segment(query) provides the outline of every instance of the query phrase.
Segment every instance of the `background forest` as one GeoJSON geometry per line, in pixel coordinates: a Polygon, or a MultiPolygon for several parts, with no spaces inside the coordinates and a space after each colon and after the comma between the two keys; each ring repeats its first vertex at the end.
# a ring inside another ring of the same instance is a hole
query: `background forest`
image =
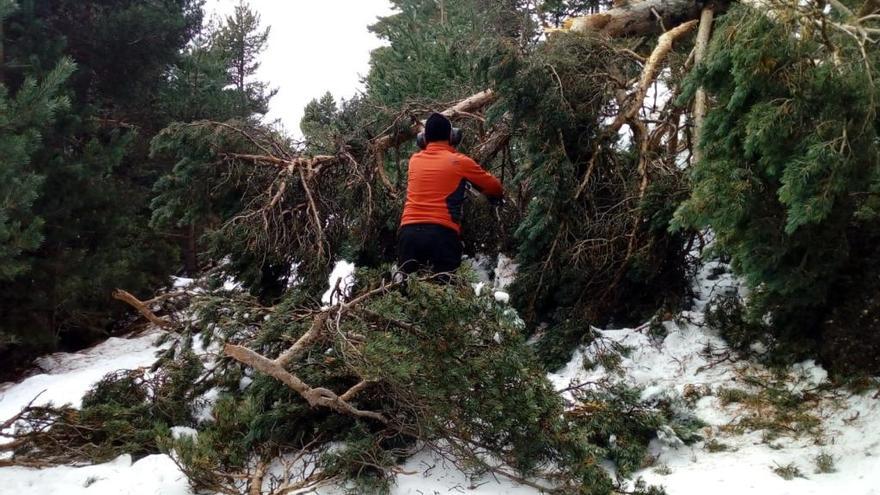
{"type": "MultiPolygon", "coordinates": [[[[880,90],[880,2],[873,0],[769,0],[758,2],[547,0],[393,0],[394,12],[368,28],[387,43],[373,51],[362,94],[338,103],[328,92],[306,106],[299,142],[263,120],[274,90],[254,76],[269,30],[244,2],[222,22],[206,22],[199,0],[0,1],[0,364],[10,374],[40,353],[80,347],[140,324],[123,301],[174,336],[153,381],[128,375],[105,379],[84,406],[78,433],[130,414],[147,397],[158,397],[136,430],[196,422],[186,403],[215,386],[228,395],[216,406],[223,416],[194,441],[113,436],[90,440],[99,451],[53,452],[58,459],[103,458],[135,445],[147,452],[174,449],[193,485],[236,494],[273,458],[293,450],[344,441],[349,449],[320,452],[321,473],[299,473],[303,486],[330,478],[355,479],[360,490],[385,488],[394,465],[423,440],[478,469],[520,478],[540,474],[563,493],[606,493],[616,485],[598,464],[608,457],[624,476],[640,466],[645,444],[660,425],[669,425],[685,440],[692,425],[672,412],[631,408],[638,394],[618,388],[582,389],[581,403],[602,404],[600,413],[569,413],[544,379],[596,336],[591,327],[662,322],[688,305],[691,278],[701,258],[729,261],[748,289],[747,296],[721,295],[706,316],[738,353],[749,354],[761,343],[761,359],[774,366],[814,357],[841,379],[880,374],[880,118],[876,112],[880,90]],[[468,256],[511,257],[519,267],[510,292],[514,313],[489,298],[473,298],[468,269],[448,288],[413,279],[406,298],[388,289],[409,158],[421,120],[436,109],[466,130],[462,149],[503,181],[508,195],[499,211],[474,196],[465,210],[463,239],[468,256]],[[328,275],[338,260],[351,260],[359,268],[355,287],[337,288],[337,305],[321,307],[328,275]],[[213,344],[224,350],[207,372],[192,356],[194,346],[213,344]],[[166,290],[170,274],[196,278],[199,289],[166,290]],[[252,368],[262,373],[248,389],[237,386],[252,368]],[[305,351],[320,341],[337,354],[305,351]],[[224,450],[230,438],[247,439],[224,450]],[[480,402],[464,397],[480,389],[480,402]]],[[[38,447],[19,456],[46,455],[38,447]]]]}

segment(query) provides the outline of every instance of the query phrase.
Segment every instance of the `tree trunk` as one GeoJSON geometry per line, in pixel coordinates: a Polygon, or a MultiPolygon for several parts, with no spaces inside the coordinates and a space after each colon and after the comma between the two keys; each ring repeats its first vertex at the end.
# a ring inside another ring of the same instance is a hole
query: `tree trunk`
{"type": "Polygon", "coordinates": [[[698,0],[647,0],[611,9],[604,12],[575,18],[566,22],[566,27],[573,31],[582,32],[597,32],[612,37],[654,34],[663,32],[685,22],[698,18],[705,2],[698,0]]]}
{"type": "Polygon", "coordinates": [[[5,61],[4,50],[4,25],[5,19],[0,18],[0,84],[3,84],[5,82],[4,73],[4,65],[5,61]]]}
{"type": "MultiPolygon", "coordinates": [[[[702,158],[702,152],[700,147],[700,143],[703,123],[707,109],[708,98],[704,89],[701,86],[697,91],[695,97],[693,113],[694,127],[694,139],[693,156],[695,162],[699,162],[702,158]]],[[[714,13],[711,7],[705,7],[702,12],[694,53],[694,60],[695,66],[700,64],[704,60],[710,36],[714,13]]]]}
{"type": "Polygon", "coordinates": [[[184,254],[184,268],[187,274],[195,277],[199,270],[197,250],[196,233],[195,224],[191,224],[186,228],[184,254]]]}

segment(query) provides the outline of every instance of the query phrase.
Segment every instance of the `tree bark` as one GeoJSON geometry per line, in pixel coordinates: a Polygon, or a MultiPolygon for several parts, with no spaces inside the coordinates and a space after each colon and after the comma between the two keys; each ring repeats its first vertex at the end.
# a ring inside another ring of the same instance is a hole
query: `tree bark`
{"type": "MultiPolygon", "coordinates": [[[[707,110],[708,102],[708,98],[704,89],[701,86],[697,91],[695,97],[693,113],[694,125],[694,140],[693,156],[695,162],[699,162],[702,158],[702,153],[700,145],[703,124],[707,110]]],[[[712,7],[705,7],[701,14],[700,23],[694,53],[694,62],[696,66],[703,62],[707,49],[710,36],[714,13],[712,7]]]]}
{"type": "Polygon", "coordinates": [[[4,27],[5,19],[0,18],[0,84],[5,83],[4,72],[5,57],[4,50],[4,27]]]}
{"type": "Polygon", "coordinates": [[[199,270],[197,247],[196,232],[195,225],[192,223],[186,227],[184,252],[185,268],[186,273],[191,276],[195,276],[199,270]]]}
{"type": "Polygon", "coordinates": [[[568,29],[577,32],[594,32],[603,34],[610,37],[615,37],[654,34],[663,32],[685,22],[699,18],[704,2],[700,0],[645,0],[595,14],[569,19],[565,24],[568,29]]]}

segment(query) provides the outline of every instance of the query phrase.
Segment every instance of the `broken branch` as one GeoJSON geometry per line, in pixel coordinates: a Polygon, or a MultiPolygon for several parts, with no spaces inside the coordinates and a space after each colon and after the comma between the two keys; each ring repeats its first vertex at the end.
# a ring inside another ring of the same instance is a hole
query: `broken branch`
{"type": "Polygon", "coordinates": [[[162,328],[168,329],[172,329],[175,325],[171,322],[155,315],[143,301],[141,301],[127,291],[121,289],[117,289],[112,292],[112,297],[117,300],[124,302],[132,307],[136,310],[150,322],[162,328]]]}

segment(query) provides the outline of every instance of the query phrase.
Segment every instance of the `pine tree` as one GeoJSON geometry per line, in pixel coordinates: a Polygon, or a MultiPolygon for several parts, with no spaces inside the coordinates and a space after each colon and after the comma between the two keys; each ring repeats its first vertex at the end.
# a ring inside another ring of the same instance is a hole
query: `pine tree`
{"type": "MultiPolygon", "coordinates": [[[[32,269],[33,263],[31,255],[42,245],[44,220],[33,207],[42,192],[45,177],[35,172],[30,165],[31,157],[41,144],[41,135],[69,105],[68,99],[60,94],[60,88],[73,71],[74,65],[68,60],[64,60],[40,82],[29,77],[11,98],[5,86],[0,85],[0,150],[4,150],[0,158],[0,260],[0,282],[9,283],[32,269]]],[[[0,354],[3,350],[3,344],[19,339],[0,327],[0,354]]]]}
{"type": "Polygon", "coordinates": [[[140,291],[162,284],[177,261],[166,238],[149,228],[148,196],[157,173],[157,164],[147,159],[144,138],[162,126],[164,117],[152,107],[168,66],[174,62],[202,14],[190,0],[161,2],[109,1],[103,2],[25,2],[4,21],[4,76],[7,104],[17,119],[4,125],[3,166],[28,167],[5,185],[15,185],[15,204],[4,210],[11,223],[29,226],[27,244],[12,248],[19,254],[0,292],[1,328],[6,335],[15,335],[20,344],[4,356],[4,366],[13,366],[33,353],[53,349],[57,344],[83,345],[108,331],[114,319],[124,309],[112,301],[109,293],[118,286],[140,291]],[[67,109],[54,115],[45,107],[67,101],[67,109]],[[72,71],[66,57],[76,62],[76,71],[72,71]],[[17,133],[26,141],[13,140],[17,133]]]}
{"type": "Polygon", "coordinates": [[[222,121],[234,118],[247,118],[249,114],[239,114],[236,106],[239,102],[237,91],[227,87],[230,61],[217,41],[218,33],[216,26],[208,25],[196,35],[181,55],[179,60],[167,71],[165,83],[160,90],[158,102],[169,122],[189,122],[206,119],[210,119],[222,121]]]}
{"type": "MultiPolygon", "coordinates": [[[[732,256],[734,266],[753,290],[750,300],[751,321],[772,323],[773,333],[790,341],[818,335],[833,309],[861,298],[856,288],[877,277],[874,245],[879,240],[877,194],[880,183],[880,121],[877,117],[878,87],[878,50],[863,51],[857,38],[814,28],[814,23],[854,21],[835,9],[826,14],[819,4],[809,3],[799,12],[782,8],[778,19],[760,14],[750,7],[738,6],[725,16],[711,45],[707,61],[690,82],[691,90],[701,83],[716,99],[707,117],[701,144],[705,158],[692,169],[692,195],[676,214],[677,224],[710,229],[717,236],[717,249],[732,256]]],[[[868,310],[868,303],[847,310],[855,315],[868,310]]]]}
{"type": "Polygon", "coordinates": [[[265,114],[268,110],[268,102],[277,90],[269,90],[267,83],[252,80],[260,66],[259,55],[265,50],[270,31],[270,27],[262,28],[259,14],[255,13],[244,0],[240,0],[235,7],[233,15],[226,18],[217,35],[217,42],[228,61],[227,75],[229,83],[235,86],[238,92],[236,104],[236,113],[240,115],[265,114]]]}
{"type": "MultiPolygon", "coordinates": [[[[34,203],[39,196],[44,177],[34,172],[30,165],[31,156],[40,145],[43,132],[53,124],[58,114],[69,109],[69,101],[59,90],[73,71],[74,65],[68,60],[64,60],[40,82],[33,78],[27,78],[14,95],[10,95],[5,85],[0,85],[0,150],[4,150],[0,158],[0,260],[0,281],[6,282],[31,268],[26,255],[39,247],[43,239],[42,232],[43,220],[33,211],[34,203]]],[[[0,24],[11,10],[8,2],[0,6],[0,24]]]]}
{"type": "Polygon", "coordinates": [[[338,130],[334,129],[334,124],[338,111],[336,102],[331,93],[327,92],[319,99],[313,99],[306,105],[300,124],[300,128],[310,151],[316,154],[331,153],[337,148],[336,143],[338,130]]]}

